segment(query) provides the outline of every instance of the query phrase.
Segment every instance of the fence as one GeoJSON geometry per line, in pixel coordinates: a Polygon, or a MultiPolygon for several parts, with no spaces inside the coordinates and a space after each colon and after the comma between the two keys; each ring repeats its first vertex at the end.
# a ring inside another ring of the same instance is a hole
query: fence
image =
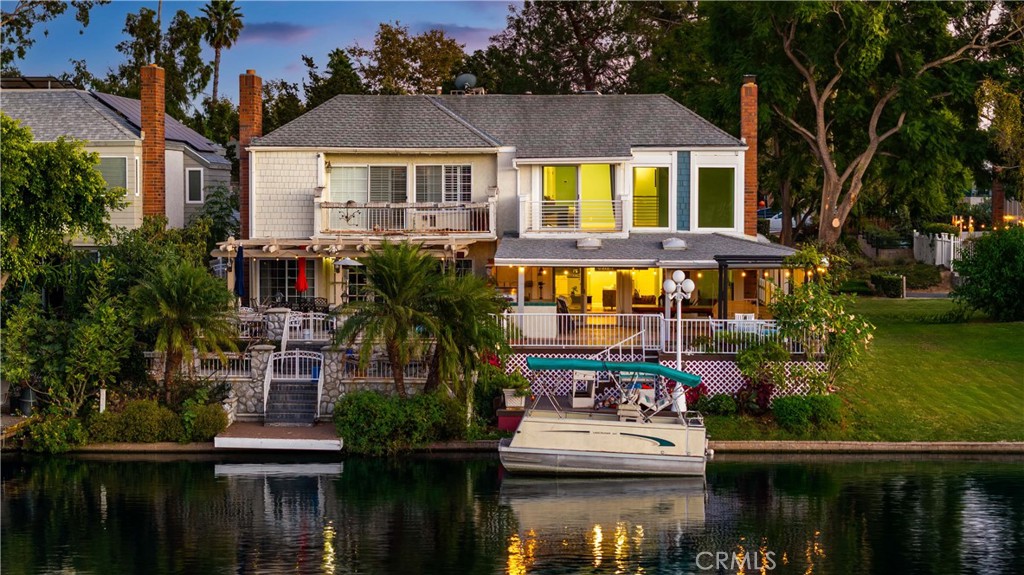
{"type": "Polygon", "coordinates": [[[914,257],[917,261],[931,265],[942,266],[956,272],[956,263],[961,257],[963,248],[969,249],[969,242],[965,247],[964,240],[979,237],[984,232],[964,233],[958,237],[954,235],[944,233],[940,234],[927,235],[919,234],[915,230],[913,240],[914,257]]]}
{"type": "Polygon", "coordinates": [[[264,380],[263,397],[263,411],[266,412],[267,401],[269,394],[271,381],[300,381],[304,382],[315,381],[317,385],[317,417],[319,417],[323,386],[323,354],[309,351],[282,351],[271,353],[270,359],[264,380]]]}
{"type": "Polygon", "coordinates": [[[282,338],[282,350],[286,350],[289,341],[323,342],[329,342],[333,337],[337,324],[335,317],[325,313],[315,312],[296,312],[292,311],[286,316],[284,332],[282,338]]]}
{"type": "Polygon", "coordinates": [[[643,349],[658,349],[660,345],[661,316],[645,314],[601,314],[545,313],[506,313],[499,317],[510,345],[521,347],[549,347],[606,348],[637,334],[643,334],[641,340],[633,343],[643,349]]]}
{"type": "Polygon", "coordinates": [[[733,355],[751,346],[772,342],[779,343],[790,355],[804,353],[805,349],[797,339],[786,338],[781,335],[777,322],[769,320],[666,319],[664,352],[674,353],[681,342],[683,354],[710,354],[733,355]]]}
{"type": "MultiPolygon", "coordinates": [[[[251,378],[252,372],[252,362],[250,353],[225,353],[223,358],[214,352],[204,354],[197,354],[191,366],[183,365],[182,370],[195,376],[205,378],[222,378],[226,380],[251,378]]],[[[155,377],[162,377],[164,366],[164,354],[160,352],[144,352],[148,372],[155,377]]]]}

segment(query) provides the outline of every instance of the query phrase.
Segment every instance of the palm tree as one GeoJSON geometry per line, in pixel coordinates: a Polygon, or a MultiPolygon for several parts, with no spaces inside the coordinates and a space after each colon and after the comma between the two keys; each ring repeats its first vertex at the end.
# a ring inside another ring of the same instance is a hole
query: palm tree
{"type": "Polygon", "coordinates": [[[233,297],[224,284],[201,267],[174,257],[164,262],[133,288],[131,293],[142,327],[155,327],[157,331],[155,350],[165,353],[164,374],[164,385],[167,403],[171,402],[171,383],[183,364],[192,365],[196,351],[202,353],[213,352],[219,354],[224,362],[224,349],[235,350],[236,329],[230,318],[230,307],[233,297]]]}
{"type": "Polygon", "coordinates": [[[436,287],[439,276],[436,261],[416,245],[405,242],[396,244],[384,241],[379,249],[371,251],[364,260],[366,280],[366,300],[352,302],[341,311],[345,319],[335,338],[335,343],[351,345],[361,336],[360,363],[365,368],[375,347],[383,347],[391,367],[397,395],[407,397],[404,381],[404,371],[409,362],[419,354],[428,336],[436,331],[437,320],[429,313],[428,296],[436,287]]]}
{"type": "Polygon", "coordinates": [[[200,10],[203,14],[202,20],[206,28],[204,38],[214,50],[215,54],[212,98],[215,103],[218,99],[219,75],[222,49],[230,48],[237,40],[243,27],[242,19],[243,15],[239,8],[234,5],[234,0],[212,0],[200,10]]]}
{"type": "Polygon", "coordinates": [[[430,301],[432,315],[439,319],[425,390],[435,389],[443,381],[453,382],[456,393],[466,398],[467,406],[472,396],[471,382],[473,373],[487,353],[498,353],[503,355],[508,348],[506,336],[498,319],[499,315],[507,307],[507,303],[494,288],[483,279],[475,276],[458,276],[453,273],[447,273],[442,277],[436,290],[432,291],[430,301]]]}

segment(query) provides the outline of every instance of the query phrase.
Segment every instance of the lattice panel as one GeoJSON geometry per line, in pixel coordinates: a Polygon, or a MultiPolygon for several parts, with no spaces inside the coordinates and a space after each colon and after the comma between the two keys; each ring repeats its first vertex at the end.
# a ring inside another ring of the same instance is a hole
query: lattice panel
{"type": "MultiPolygon", "coordinates": [[[[724,360],[711,360],[709,361],[684,361],[684,371],[700,376],[703,383],[707,386],[709,395],[724,394],[735,394],[743,384],[743,378],[735,362],[724,360]]],[[[808,366],[820,372],[824,371],[826,365],[821,362],[787,362],[785,367],[787,376],[791,376],[791,371],[794,366],[808,366]]],[[[807,384],[801,384],[788,390],[786,394],[776,392],[773,397],[796,394],[806,394],[808,390],[807,384]]],[[[662,365],[672,368],[674,367],[674,361],[661,361],[662,365]]]]}
{"type": "MultiPolygon", "coordinates": [[[[518,372],[527,378],[532,384],[533,393],[539,393],[542,385],[556,395],[568,395],[570,391],[572,376],[571,370],[547,370],[535,372],[529,369],[526,362],[527,357],[535,357],[569,359],[593,359],[593,354],[580,353],[576,354],[514,354],[508,357],[505,364],[506,373],[518,372]]],[[[602,358],[606,361],[617,362],[641,362],[645,360],[642,354],[613,354],[602,358]]]]}

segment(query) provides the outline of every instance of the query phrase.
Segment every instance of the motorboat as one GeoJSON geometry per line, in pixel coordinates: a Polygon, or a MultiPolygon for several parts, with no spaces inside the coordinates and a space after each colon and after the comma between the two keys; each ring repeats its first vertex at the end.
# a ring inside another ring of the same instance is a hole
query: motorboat
{"type": "Polygon", "coordinates": [[[642,362],[615,362],[581,359],[528,357],[527,364],[531,371],[562,370],[571,372],[573,380],[571,398],[556,396],[551,385],[539,384],[535,389],[538,393],[527,409],[513,437],[502,439],[499,444],[500,461],[509,472],[584,475],[630,475],[703,476],[707,460],[711,457],[703,417],[697,412],[687,410],[684,389],[700,385],[700,377],[657,364],[642,362]],[[594,393],[599,380],[607,383],[611,393],[606,399],[594,393]],[[581,381],[586,388],[581,402],[576,388],[581,381]]]}

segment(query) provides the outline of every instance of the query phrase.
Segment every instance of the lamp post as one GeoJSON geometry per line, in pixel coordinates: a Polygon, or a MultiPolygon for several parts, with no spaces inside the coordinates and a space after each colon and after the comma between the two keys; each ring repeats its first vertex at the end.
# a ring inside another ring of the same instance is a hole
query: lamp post
{"type": "Polygon", "coordinates": [[[682,303],[683,299],[689,299],[695,287],[694,282],[690,279],[686,278],[684,272],[680,270],[675,270],[670,279],[666,279],[663,283],[663,288],[667,301],[676,300],[676,316],[677,320],[676,341],[676,369],[682,372],[682,323],[681,325],[682,303]]]}

